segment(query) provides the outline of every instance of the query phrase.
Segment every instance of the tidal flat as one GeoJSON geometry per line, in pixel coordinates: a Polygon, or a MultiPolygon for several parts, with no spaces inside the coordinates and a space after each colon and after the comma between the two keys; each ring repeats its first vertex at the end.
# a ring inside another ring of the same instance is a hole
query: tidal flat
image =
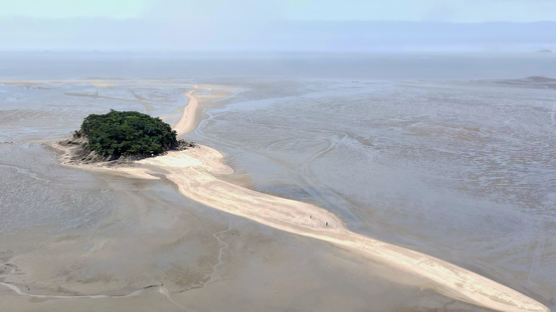
{"type": "Polygon", "coordinates": [[[447,298],[423,287],[409,286],[411,277],[325,243],[287,233],[223,213],[183,197],[172,183],[164,179],[151,181],[60,166],[57,152],[48,146],[52,141],[70,134],[88,113],[103,113],[111,108],[143,111],[177,124],[192,86],[205,83],[235,86],[217,98],[207,97],[199,125],[187,138],[220,150],[236,173],[225,179],[256,190],[321,206],[338,215],[351,230],[439,257],[486,276],[533,297],[553,309],[555,288],[553,238],[556,230],[553,215],[555,166],[550,150],[554,146],[553,89],[525,79],[518,84],[501,79],[372,79],[267,77],[263,79],[226,77],[24,80],[19,77],[1,83],[1,159],[0,280],[17,288],[0,288],[1,307],[13,311],[78,311],[92,306],[98,311],[134,311],[295,310],[304,311],[373,310],[396,311],[481,311],[477,307],[447,298]]]}

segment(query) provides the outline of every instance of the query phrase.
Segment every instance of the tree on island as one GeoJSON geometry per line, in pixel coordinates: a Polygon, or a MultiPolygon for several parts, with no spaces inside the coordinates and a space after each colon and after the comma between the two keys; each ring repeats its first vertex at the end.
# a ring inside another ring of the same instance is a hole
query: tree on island
{"type": "Polygon", "coordinates": [[[158,155],[166,151],[180,149],[185,146],[192,146],[182,141],[178,141],[176,131],[172,130],[170,126],[159,118],[154,118],[148,115],[133,111],[125,111],[123,112],[112,110],[109,113],[100,115],[96,114],[92,114],[85,118],[79,131],[74,131],[74,139],[82,140],[82,145],[85,151],[95,153],[110,160],[126,157],[143,158],[158,155]]]}

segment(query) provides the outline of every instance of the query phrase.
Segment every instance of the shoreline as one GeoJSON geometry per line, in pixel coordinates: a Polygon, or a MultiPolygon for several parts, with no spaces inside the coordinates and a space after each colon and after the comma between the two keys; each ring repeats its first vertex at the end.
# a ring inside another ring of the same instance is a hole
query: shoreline
{"type": "MultiPolygon", "coordinates": [[[[546,306],[512,289],[480,275],[437,258],[405,248],[370,238],[350,231],[340,218],[327,210],[311,204],[258,192],[223,180],[217,177],[232,174],[234,170],[224,163],[224,156],[216,150],[206,146],[200,146],[182,151],[170,151],[166,155],[134,161],[132,167],[126,165],[107,167],[105,163],[90,165],[78,165],[61,162],[66,165],[79,168],[125,175],[143,179],[161,179],[157,176],[163,175],[177,186],[182,195],[213,208],[246,218],[264,225],[287,232],[328,242],[339,247],[349,250],[367,258],[390,266],[419,277],[431,283],[436,291],[452,298],[499,311],[550,311],[546,306]]],[[[174,128],[180,136],[195,129],[200,117],[200,105],[195,93],[197,87],[185,94],[189,100],[174,128]]],[[[63,147],[53,145],[58,149],[63,147]]]]}

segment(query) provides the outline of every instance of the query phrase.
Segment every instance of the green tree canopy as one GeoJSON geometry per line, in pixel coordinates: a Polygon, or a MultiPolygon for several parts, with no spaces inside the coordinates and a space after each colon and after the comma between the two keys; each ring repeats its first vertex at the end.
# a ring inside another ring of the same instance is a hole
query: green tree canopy
{"type": "Polygon", "coordinates": [[[89,150],[94,151],[101,156],[115,159],[121,156],[131,156],[146,157],[160,154],[168,150],[177,148],[178,144],[177,133],[171,129],[170,125],[164,122],[159,118],[153,118],[148,115],[133,111],[125,111],[123,112],[111,110],[109,113],[100,115],[96,114],[92,114],[85,118],[81,126],[81,129],[75,133],[75,136],[85,136],[89,142],[84,146],[89,150]]]}

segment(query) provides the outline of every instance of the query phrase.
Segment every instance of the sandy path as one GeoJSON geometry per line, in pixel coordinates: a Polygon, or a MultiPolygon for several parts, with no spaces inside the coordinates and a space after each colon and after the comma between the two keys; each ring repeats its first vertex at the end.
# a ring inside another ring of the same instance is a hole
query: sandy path
{"type": "Polygon", "coordinates": [[[198,122],[199,116],[198,118],[199,112],[199,103],[197,99],[194,95],[195,90],[191,90],[184,95],[188,98],[188,104],[184,108],[181,116],[177,123],[172,127],[177,131],[178,135],[182,135],[187,133],[195,129],[198,122]]]}
{"type": "MultiPolygon", "coordinates": [[[[223,162],[223,155],[211,148],[203,146],[179,152],[170,152],[163,156],[145,159],[135,162],[136,167],[104,168],[109,171],[134,175],[141,178],[156,178],[149,173],[165,174],[168,179],[176,184],[183,195],[211,207],[284,231],[329,242],[340,247],[348,249],[369,259],[389,265],[424,279],[423,286],[432,287],[439,292],[453,298],[499,311],[550,311],[546,306],[514,290],[482,276],[434,257],[405,248],[377,240],[349,231],[338,217],[326,210],[311,204],[279,197],[255,191],[221,180],[217,176],[230,174],[234,171],[223,162]]],[[[189,99],[189,103],[184,110],[181,118],[175,126],[176,131],[181,134],[192,131],[197,123],[199,104],[192,90],[185,94],[189,99]]],[[[79,167],[91,169],[90,165],[79,167]]]]}

